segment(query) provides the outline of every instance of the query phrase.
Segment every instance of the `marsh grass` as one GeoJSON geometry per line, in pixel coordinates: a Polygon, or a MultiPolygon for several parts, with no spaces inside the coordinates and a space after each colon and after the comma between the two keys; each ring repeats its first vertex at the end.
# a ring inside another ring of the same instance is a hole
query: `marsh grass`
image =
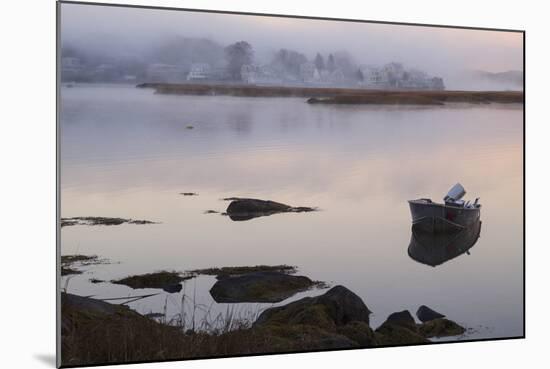
{"type": "Polygon", "coordinates": [[[180,313],[168,318],[168,305],[174,302],[167,294],[163,307],[163,312],[147,314],[149,317],[138,314],[125,306],[108,304],[116,311],[112,313],[102,313],[72,305],[62,298],[62,365],[75,365],[162,360],[222,356],[269,352],[270,348],[269,341],[258,332],[250,328],[261,311],[240,311],[233,305],[228,305],[225,312],[212,315],[212,305],[208,306],[196,303],[196,287],[190,295],[186,295],[187,287],[184,281],[184,289],[180,301],[180,313]],[[197,311],[202,311],[200,320],[197,319],[197,311]]]}

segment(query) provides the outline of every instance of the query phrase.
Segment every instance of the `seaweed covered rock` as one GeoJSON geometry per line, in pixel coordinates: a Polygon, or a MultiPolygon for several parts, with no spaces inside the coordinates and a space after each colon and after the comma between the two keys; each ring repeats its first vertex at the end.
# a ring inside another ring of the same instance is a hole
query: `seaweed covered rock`
{"type": "Polygon", "coordinates": [[[382,345],[397,345],[410,344],[425,343],[429,342],[425,337],[420,334],[414,319],[408,310],[405,310],[400,312],[396,312],[389,315],[385,322],[375,330],[377,342],[382,345]]]}
{"type": "Polygon", "coordinates": [[[182,287],[180,283],[183,281],[195,277],[191,275],[182,275],[177,272],[162,271],[158,272],[150,273],[139,275],[131,276],[116,280],[111,281],[111,283],[125,285],[134,289],[143,289],[147,288],[162,289],[169,293],[176,293],[181,291],[182,287]]]}
{"type": "Polygon", "coordinates": [[[224,276],[218,279],[209,292],[216,302],[221,303],[239,303],[246,302],[273,303],[282,301],[298,292],[306,290],[314,286],[316,283],[307,277],[290,275],[285,273],[274,271],[267,271],[263,272],[255,272],[232,276],[224,276]]]}
{"type": "Polygon", "coordinates": [[[435,311],[428,307],[424,305],[423,305],[421,306],[420,306],[416,313],[417,318],[422,322],[424,323],[435,319],[444,318],[445,316],[440,313],[435,311]]]}
{"type": "Polygon", "coordinates": [[[431,320],[419,326],[419,333],[423,336],[428,338],[433,337],[439,337],[456,336],[461,335],[465,333],[466,329],[455,322],[444,318],[436,318],[438,319],[431,320]]]}
{"type": "Polygon", "coordinates": [[[418,333],[407,328],[402,326],[391,324],[385,324],[378,328],[375,332],[375,338],[379,345],[387,346],[392,345],[403,345],[412,344],[429,343],[428,339],[418,333]]]}

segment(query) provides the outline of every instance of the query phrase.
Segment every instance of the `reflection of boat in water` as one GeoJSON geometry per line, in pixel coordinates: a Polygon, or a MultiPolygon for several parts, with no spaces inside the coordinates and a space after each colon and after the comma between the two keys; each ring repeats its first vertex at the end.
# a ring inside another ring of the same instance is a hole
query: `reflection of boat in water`
{"type": "Polygon", "coordinates": [[[481,205],[478,203],[479,197],[473,202],[461,200],[466,192],[458,182],[448,193],[444,199],[444,203],[438,203],[434,202],[430,199],[425,198],[414,200],[409,200],[409,204],[413,223],[417,228],[422,229],[426,232],[436,233],[441,232],[455,233],[478,222],[480,217],[480,211],[481,205]]]}
{"type": "Polygon", "coordinates": [[[436,232],[426,231],[422,225],[417,224],[413,224],[411,238],[408,250],[409,256],[416,261],[434,267],[468,252],[475,244],[480,236],[481,226],[481,222],[478,218],[477,221],[462,229],[457,232],[436,232]]]}

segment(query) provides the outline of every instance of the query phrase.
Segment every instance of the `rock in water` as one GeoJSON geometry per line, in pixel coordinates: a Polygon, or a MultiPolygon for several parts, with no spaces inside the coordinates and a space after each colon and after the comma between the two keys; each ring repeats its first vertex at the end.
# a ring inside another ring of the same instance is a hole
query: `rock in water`
{"type": "Polygon", "coordinates": [[[315,282],[304,276],[295,276],[280,272],[253,272],[234,276],[221,276],[211,289],[210,293],[216,302],[221,303],[240,303],[244,302],[273,303],[282,301],[298,292],[306,290],[315,285],[315,282]]]}
{"type": "Polygon", "coordinates": [[[314,211],[314,208],[306,207],[295,207],[269,200],[264,200],[244,198],[227,198],[233,200],[227,208],[226,212],[232,220],[248,220],[256,217],[272,215],[272,214],[288,212],[303,212],[314,211]]]}
{"type": "Polygon", "coordinates": [[[371,312],[359,296],[343,286],[335,286],[324,294],[316,297],[307,297],[280,307],[269,308],[260,315],[255,323],[255,326],[268,325],[272,323],[277,324],[287,324],[291,325],[300,324],[311,325],[326,328],[333,328],[337,326],[342,326],[353,321],[362,322],[369,324],[369,316],[371,312]]]}
{"type": "Polygon", "coordinates": [[[424,305],[423,305],[421,306],[420,306],[416,313],[416,315],[420,321],[424,323],[435,319],[443,318],[446,316],[435,311],[424,305]]]}

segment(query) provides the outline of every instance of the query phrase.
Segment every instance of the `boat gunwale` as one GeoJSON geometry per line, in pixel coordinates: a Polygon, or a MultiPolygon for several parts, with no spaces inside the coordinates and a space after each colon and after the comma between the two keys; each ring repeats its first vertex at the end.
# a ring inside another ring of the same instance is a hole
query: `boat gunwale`
{"type": "Polygon", "coordinates": [[[447,208],[464,210],[473,211],[479,211],[481,207],[480,203],[477,207],[470,208],[467,208],[463,206],[456,206],[444,204],[445,203],[429,202],[429,203],[422,199],[417,199],[415,200],[408,200],[408,203],[411,204],[418,205],[431,206],[447,208]]]}

